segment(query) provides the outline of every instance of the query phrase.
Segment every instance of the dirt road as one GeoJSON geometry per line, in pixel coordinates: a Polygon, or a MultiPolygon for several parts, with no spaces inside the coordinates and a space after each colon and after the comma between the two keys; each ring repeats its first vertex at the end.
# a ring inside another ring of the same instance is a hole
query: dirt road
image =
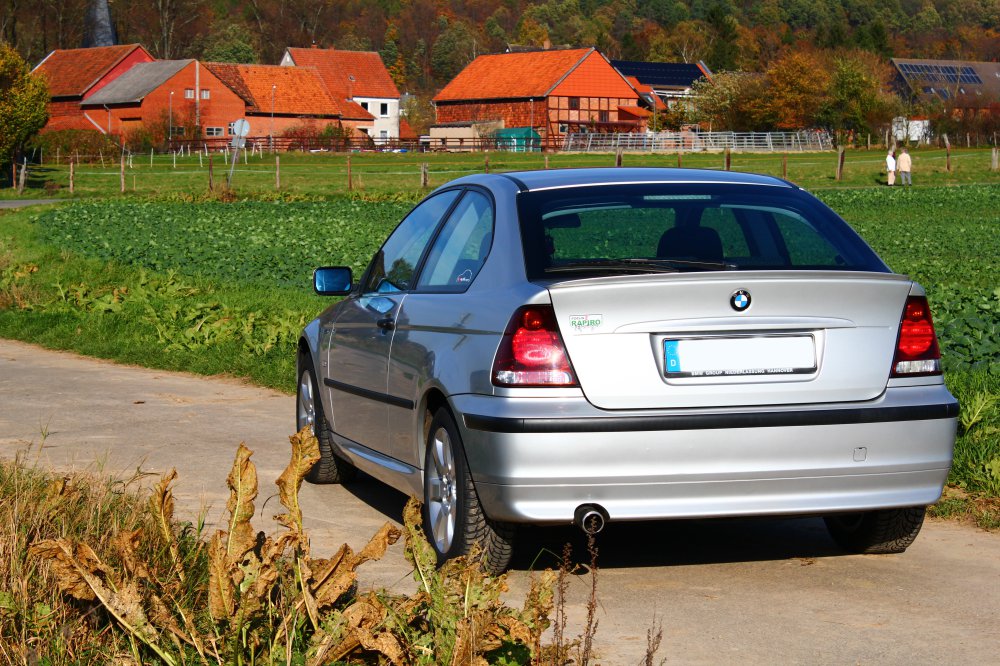
{"type": "MultiPolygon", "coordinates": [[[[1000,535],[949,522],[928,521],[916,543],[902,556],[847,556],[836,550],[818,519],[612,524],[599,537],[597,650],[602,664],[639,664],[645,652],[647,627],[662,621],[664,640],[655,663],[810,664],[863,664],[1000,663],[1000,535]]],[[[0,455],[9,458],[23,450],[28,460],[58,469],[87,468],[131,478],[136,469],[159,473],[176,466],[179,512],[192,519],[202,507],[211,507],[210,519],[217,519],[227,497],[225,482],[237,444],[243,440],[254,450],[262,485],[259,506],[274,489],[264,483],[277,477],[287,460],[287,436],[293,431],[294,398],[234,381],[128,367],[0,340],[0,455]]],[[[327,552],[345,541],[358,548],[387,520],[398,522],[405,497],[365,477],[347,487],[304,485],[303,503],[316,554],[327,552]]],[[[584,546],[575,529],[523,529],[511,582],[513,603],[523,599],[529,567],[550,565],[568,540],[581,555],[584,546]]],[[[366,568],[363,585],[409,588],[409,570],[398,544],[385,560],[366,568]]],[[[580,631],[590,579],[581,575],[570,582],[571,636],[580,631]]],[[[269,510],[277,508],[276,498],[266,503],[269,510]]]]}

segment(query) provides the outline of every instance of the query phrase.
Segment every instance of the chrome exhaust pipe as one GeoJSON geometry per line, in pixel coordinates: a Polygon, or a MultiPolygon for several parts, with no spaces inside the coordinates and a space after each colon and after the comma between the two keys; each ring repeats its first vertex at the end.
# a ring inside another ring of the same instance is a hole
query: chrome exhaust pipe
{"type": "Polygon", "coordinates": [[[594,535],[602,531],[608,519],[606,511],[601,507],[597,505],[581,505],[576,510],[574,514],[574,524],[584,532],[590,535],[594,535]]]}

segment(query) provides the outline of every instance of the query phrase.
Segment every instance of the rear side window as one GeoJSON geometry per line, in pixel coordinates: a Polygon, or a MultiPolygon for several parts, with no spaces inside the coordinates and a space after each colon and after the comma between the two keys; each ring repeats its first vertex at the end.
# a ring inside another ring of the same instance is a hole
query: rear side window
{"type": "Polygon", "coordinates": [[[494,218],[493,208],[489,198],[478,191],[469,191],[455,208],[436,239],[418,281],[417,287],[422,290],[452,292],[465,292],[481,269],[492,245],[494,218]]]}
{"type": "Polygon", "coordinates": [[[556,273],[583,272],[641,272],[647,270],[847,270],[888,272],[888,268],[846,223],[812,195],[790,188],[721,184],[647,184],[553,189],[519,194],[518,205],[523,246],[529,276],[533,279],[556,273]]]}
{"type": "Polygon", "coordinates": [[[434,196],[421,203],[409,213],[388,238],[373,259],[366,273],[362,289],[363,293],[389,293],[409,290],[416,268],[440,222],[460,193],[458,190],[451,190],[434,196]]]}

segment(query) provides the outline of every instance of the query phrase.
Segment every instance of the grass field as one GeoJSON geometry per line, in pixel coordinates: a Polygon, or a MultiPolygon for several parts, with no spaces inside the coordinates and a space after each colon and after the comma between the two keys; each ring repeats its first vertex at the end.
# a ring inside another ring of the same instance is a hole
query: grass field
{"type": "MultiPolygon", "coordinates": [[[[563,153],[547,155],[494,152],[486,153],[380,153],[328,154],[289,153],[276,156],[266,153],[239,157],[231,187],[239,196],[324,199],[348,193],[348,162],[350,158],[351,191],[390,197],[421,192],[421,165],[427,164],[429,187],[435,187],[460,176],[484,171],[488,167],[492,171],[544,168],[547,160],[549,168],[614,166],[616,155],[604,153],[587,154],[563,153]],[[276,170],[280,167],[280,189],[276,181],[276,170]]],[[[883,151],[848,150],[842,181],[835,181],[836,153],[731,154],[731,170],[783,176],[810,190],[841,186],[867,187],[886,184],[883,151]]],[[[209,157],[196,154],[190,156],[154,155],[133,155],[125,166],[125,198],[169,197],[203,198],[209,190],[209,157]]],[[[951,171],[946,170],[948,160],[943,149],[913,149],[914,180],[917,185],[949,185],[975,183],[1000,183],[1000,172],[992,172],[989,149],[953,149],[951,157],[951,171]]],[[[108,157],[77,165],[74,174],[74,197],[122,196],[120,161],[108,157]]],[[[654,154],[624,153],[623,166],[683,167],[724,169],[724,155],[715,153],[654,154]]],[[[69,167],[63,157],[57,165],[52,159],[31,168],[26,195],[69,197],[69,167]]],[[[212,174],[216,193],[224,187],[228,170],[223,153],[212,154],[212,174]]],[[[13,196],[12,190],[2,190],[0,196],[13,196]]]]}

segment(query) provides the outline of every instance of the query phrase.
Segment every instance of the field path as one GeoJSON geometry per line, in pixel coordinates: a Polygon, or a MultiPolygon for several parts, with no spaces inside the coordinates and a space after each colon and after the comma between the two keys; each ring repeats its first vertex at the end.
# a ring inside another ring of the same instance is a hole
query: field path
{"type": "MultiPolygon", "coordinates": [[[[605,664],[639,664],[645,651],[647,627],[662,621],[663,644],[654,663],[819,664],[997,663],[1000,642],[1000,535],[947,521],[929,521],[914,545],[901,556],[845,556],[834,548],[818,519],[677,522],[668,524],[611,524],[599,538],[597,662],[605,664]]],[[[227,496],[225,482],[237,444],[243,440],[253,451],[262,484],[258,507],[276,491],[271,483],[287,463],[287,436],[293,431],[294,398],[237,381],[129,367],[0,339],[0,456],[11,459],[20,452],[27,461],[57,470],[88,469],[130,478],[138,471],[159,474],[175,466],[180,476],[175,488],[181,519],[192,519],[207,506],[209,521],[219,520],[227,496]]],[[[324,556],[345,541],[358,549],[387,520],[398,522],[405,497],[365,477],[347,487],[303,485],[302,500],[316,555],[324,556]]],[[[585,547],[573,528],[522,530],[514,573],[510,574],[511,602],[519,604],[527,585],[527,572],[535,558],[545,566],[568,540],[579,555],[585,547]]],[[[362,585],[407,589],[412,585],[400,545],[381,562],[362,568],[362,585]]],[[[580,632],[590,577],[576,575],[570,582],[570,637],[580,632]]],[[[279,508],[275,496],[265,503],[270,516],[279,508]]],[[[256,519],[258,529],[274,529],[270,520],[256,519]]]]}

